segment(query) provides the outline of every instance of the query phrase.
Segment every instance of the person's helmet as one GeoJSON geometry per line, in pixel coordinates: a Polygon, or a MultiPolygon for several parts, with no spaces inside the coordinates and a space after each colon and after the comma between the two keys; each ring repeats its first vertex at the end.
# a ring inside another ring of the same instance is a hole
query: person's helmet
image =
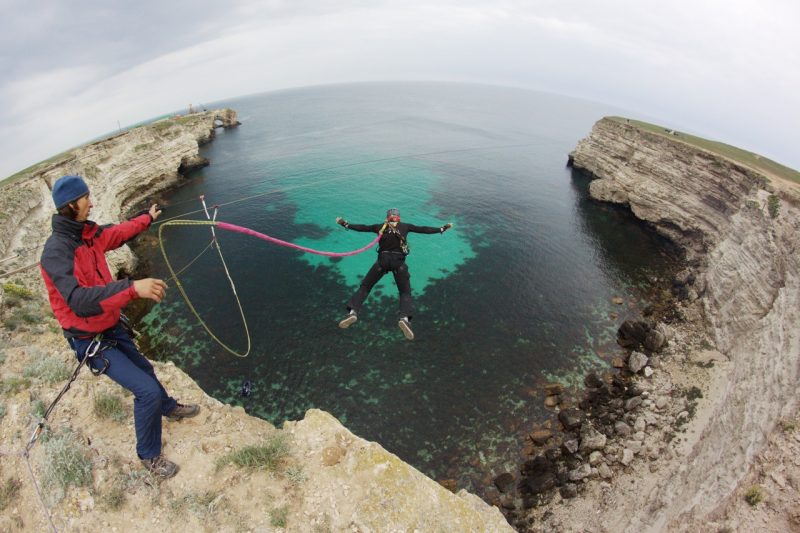
{"type": "Polygon", "coordinates": [[[396,208],[392,208],[387,211],[386,216],[387,220],[392,221],[399,221],[400,219],[400,213],[398,209],[396,208]]]}

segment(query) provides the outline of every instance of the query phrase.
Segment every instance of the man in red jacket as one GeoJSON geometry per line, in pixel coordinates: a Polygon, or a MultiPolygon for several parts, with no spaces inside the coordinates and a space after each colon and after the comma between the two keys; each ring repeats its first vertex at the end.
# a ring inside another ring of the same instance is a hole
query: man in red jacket
{"type": "Polygon", "coordinates": [[[87,219],[92,208],[88,185],[80,176],[63,176],[53,185],[52,194],[57,211],[52,220],[53,232],[46,242],[40,261],[41,274],[47,288],[51,307],[78,359],[89,356],[87,363],[95,373],[103,373],[133,393],[137,453],[145,467],[158,476],[172,477],[179,468],[161,454],[161,416],[180,419],[198,415],[199,405],[182,405],[168,395],[156,376],[152,365],[138,350],[133,342],[121,309],[135,298],[145,298],[160,302],[165,295],[166,285],[163,280],[150,278],[135,280],[125,279],[113,280],[104,253],[117,248],[148,228],[161,212],[154,203],[148,210],[121,224],[100,226],[87,219]]]}

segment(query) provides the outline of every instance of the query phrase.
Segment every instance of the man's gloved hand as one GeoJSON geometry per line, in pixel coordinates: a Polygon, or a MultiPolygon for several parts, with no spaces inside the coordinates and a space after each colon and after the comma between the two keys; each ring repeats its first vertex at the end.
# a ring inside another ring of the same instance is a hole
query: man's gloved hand
{"type": "Polygon", "coordinates": [[[443,233],[452,227],[454,225],[451,223],[446,223],[445,225],[440,228],[441,232],[443,233]]]}
{"type": "Polygon", "coordinates": [[[341,217],[337,217],[336,219],[336,223],[346,228],[348,226],[348,222],[344,219],[341,217]]]}

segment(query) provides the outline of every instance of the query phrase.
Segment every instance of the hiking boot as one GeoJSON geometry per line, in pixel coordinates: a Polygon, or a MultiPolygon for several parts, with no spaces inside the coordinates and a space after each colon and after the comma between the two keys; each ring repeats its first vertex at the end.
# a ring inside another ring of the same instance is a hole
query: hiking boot
{"type": "Polygon", "coordinates": [[[338,324],[340,328],[345,329],[354,324],[357,320],[357,315],[354,310],[350,310],[347,316],[341,320],[338,324]]]}
{"type": "Polygon", "coordinates": [[[162,454],[156,457],[148,459],[141,459],[141,462],[148,471],[154,475],[166,478],[169,478],[175,475],[179,469],[178,465],[167,459],[162,454]]]}
{"type": "Polygon", "coordinates": [[[200,407],[195,404],[191,404],[185,405],[180,403],[176,403],[176,405],[173,409],[167,416],[168,419],[174,421],[192,417],[196,416],[200,411],[200,407]]]}
{"type": "Polygon", "coordinates": [[[399,320],[398,325],[407,340],[414,340],[414,334],[410,326],[410,323],[407,317],[404,317],[399,320]]]}

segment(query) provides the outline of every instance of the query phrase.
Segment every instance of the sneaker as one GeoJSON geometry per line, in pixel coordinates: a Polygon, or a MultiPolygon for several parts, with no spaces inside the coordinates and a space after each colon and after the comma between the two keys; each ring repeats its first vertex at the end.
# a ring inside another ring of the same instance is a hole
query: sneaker
{"type": "Polygon", "coordinates": [[[196,416],[200,411],[200,407],[195,404],[191,404],[185,405],[178,402],[173,409],[167,416],[167,418],[174,421],[179,420],[186,418],[190,418],[196,416]]]}
{"type": "Polygon", "coordinates": [[[179,469],[178,465],[167,459],[162,454],[156,457],[148,459],[141,459],[141,462],[146,469],[151,473],[159,477],[169,478],[175,475],[179,469]]]}
{"type": "Polygon", "coordinates": [[[354,324],[357,320],[357,315],[354,310],[350,310],[347,316],[341,320],[338,324],[340,328],[345,329],[354,324]]]}
{"type": "Polygon", "coordinates": [[[414,340],[414,334],[410,326],[410,323],[407,317],[404,317],[399,320],[398,325],[407,340],[414,340]]]}

